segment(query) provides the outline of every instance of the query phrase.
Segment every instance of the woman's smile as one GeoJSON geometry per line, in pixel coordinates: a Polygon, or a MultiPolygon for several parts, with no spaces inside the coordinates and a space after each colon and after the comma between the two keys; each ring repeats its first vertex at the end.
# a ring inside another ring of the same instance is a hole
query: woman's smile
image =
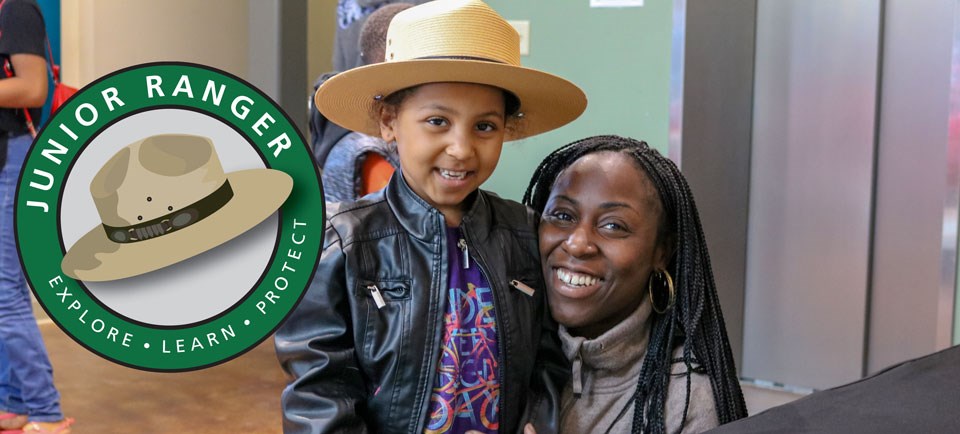
{"type": "Polygon", "coordinates": [[[605,280],[597,275],[590,273],[576,271],[572,269],[563,267],[554,267],[551,278],[553,281],[551,285],[558,295],[564,297],[574,299],[583,299],[591,296],[598,292],[605,280]]]}

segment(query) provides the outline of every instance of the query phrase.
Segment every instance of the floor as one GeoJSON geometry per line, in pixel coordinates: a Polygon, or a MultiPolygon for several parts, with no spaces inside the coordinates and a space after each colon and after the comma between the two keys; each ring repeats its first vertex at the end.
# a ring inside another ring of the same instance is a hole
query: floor
{"type": "Polygon", "coordinates": [[[804,395],[776,389],[760,387],[752,384],[746,384],[742,383],[741,386],[747,406],[749,416],[757,414],[767,409],[777,406],[782,405],[803,397],[804,395]]]}
{"type": "Polygon", "coordinates": [[[61,404],[65,415],[76,419],[72,434],[111,433],[165,434],[172,433],[229,433],[272,434],[281,432],[279,395],[286,381],[275,356],[272,338],[239,357],[223,364],[200,371],[184,373],[159,373],[142,371],[115,364],[88,351],[72,340],[38,310],[38,320],[54,369],[55,382],[61,394],[61,404]]]}
{"type": "MultiPolygon", "coordinates": [[[[234,433],[271,434],[280,432],[279,394],[285,383],[284,375],[276,360],[271,339],[236,359],[215,367],[196,372],[168,374],[141,371],[114,364],[79,346],[38,310],[38,321],[54,367],[55,380],[62,397],[62,405],[65,415],[76,418],[73,434],[98,433],[137,433],[141,434],[180,433],[234,433]]],[[[801,395],[744,384],[743,389],[750,414],[797,399],[801,395]]]]}

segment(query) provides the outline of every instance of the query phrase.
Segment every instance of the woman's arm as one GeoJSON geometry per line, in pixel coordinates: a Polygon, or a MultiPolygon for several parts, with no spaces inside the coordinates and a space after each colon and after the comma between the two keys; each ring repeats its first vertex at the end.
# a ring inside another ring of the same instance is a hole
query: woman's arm
{"type": "Polygon", "coordinates": [[[0,107],[13,108],[34,108],[44,106],[47,94],[47,69],[46,60],[41,56],[33,54],[12,54],[9,59],[16,76],[0,80],[0,107]]]}
{"type": "Polygon", "coordinates": [[[47,67],[45,58],[46,40],[43,19],[36,5],[26,2],[6,2],[0,15],[0,28],[2,32],[0,39],[0,52],[9,57],[15,77],[7,78],[5,73],[0,72],[0,107],[9,108],[30,108],[43,107],[47,94],[47,67]]]}

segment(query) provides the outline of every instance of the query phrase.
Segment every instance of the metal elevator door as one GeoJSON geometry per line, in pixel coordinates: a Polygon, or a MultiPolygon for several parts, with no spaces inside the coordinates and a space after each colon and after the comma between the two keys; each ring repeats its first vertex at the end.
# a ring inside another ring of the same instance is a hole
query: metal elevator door
{"type": "Polygon", "coordinates": [[[806,389],[821,389],[852,381],[898,362],[925,355],[960,341],[954,329],[957,289],[958,218],[960,206],[960,0],[729,0],[675,0],[675,51],[680,54],[673,76],[678,91],[672,91],[671,158],[677,158],[697,197],[728,328],[742,377],[806,389]]]}
{"type": "Polygon", "coordinates": [[[878,64],[881,14],[880,1],[789,0],[758,0],[757,16],[752,149],[751,154],[742,376],[810,388],[825,388],[862,377],[867,313],[878,64]]]}

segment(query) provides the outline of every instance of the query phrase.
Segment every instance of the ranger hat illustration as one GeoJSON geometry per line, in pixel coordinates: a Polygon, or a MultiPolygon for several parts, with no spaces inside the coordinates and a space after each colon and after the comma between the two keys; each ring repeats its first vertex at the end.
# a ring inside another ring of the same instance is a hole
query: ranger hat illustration
{"type": "Polygon", "coordinates": [[[72,278],[88,281],[108,281],[139,275],[165,267],[197,255],[228,241],[254,227],[274,213],[288,197],[292,189],[292,178],[284,172],[270,169],[254,169],[225,173],[211,140],[201,136],[177,134],[154,135],[124,147],[105,164],[91,181],[90,191],[102,222],[70,247],[61,264],[63,272],[72,278]]]}

